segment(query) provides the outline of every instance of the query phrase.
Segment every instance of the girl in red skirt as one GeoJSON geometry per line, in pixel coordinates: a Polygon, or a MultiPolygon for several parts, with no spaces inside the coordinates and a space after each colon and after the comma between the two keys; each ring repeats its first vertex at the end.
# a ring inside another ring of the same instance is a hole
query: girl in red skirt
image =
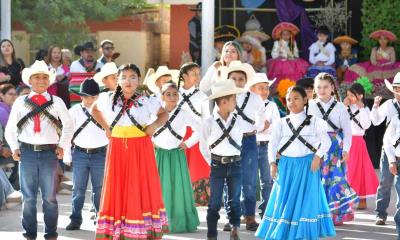
{"type": "Polygon", "coordinates": [[[350,116],[352,131],[352,144],[349,153],[349,158],[347,164],[348,168],[347,173],[347,179],[349,184],[355,191],[359,197],[360,201],[359,202],[358,209],[366,209],[366,198],[375,196],[379,183],[370,158],[369,156],[364,138],[365,130],[369,128],[371,124],[370,111],[365,105],[364,101],[365,91],[362,85],[358,83],[354,83],[347,92],[347,97],[345,98],[343,103],[347,106],[347,110],[350,116]]]}
{"type": "Polygon", "coordinates": [[[136,65],[130,64],[119,67],[119,85],[115,91],[109,94],[107,101],[96,102],[93,109],[93,117],[102,125],[110,139],[107,156],[104,181],[97,228],[96,233],[96,239],[161,239],[163,234],[167,231],[167,219],[162,198],[158,172],[155,160],[153,145],[150,138],[154,131],[165,123],[168,117],[167,113],[162,109],[159,101],[152,97],[141,96],[135,92],[139,84],[140,72],[136,65]],[[157,115],[157,119],[152,124],[148,125],[152,115],[157,115]]]}
{"type": "MultiPolygon", "coordinates": [[[[191,114],[194,119],[201,123],[203,118],[210,116],[209,106],[210,107],[207,95],[198,89],[197,86],[200,80],[200,67],[195,63],[187,63],[181,66],[178,85],[180,96],[180,101],[178,105],[180,107],[191,114]]],[[[200,206],[207,206],[209,198],[209,185],[210,167],[200,152],[198,143],[190,148],[186,148],[186,156],[194,192],[195,203],[200,206]]],[[[192,129],[188,127],[184,140],[188,139],[192,134],[192,129]]]]}

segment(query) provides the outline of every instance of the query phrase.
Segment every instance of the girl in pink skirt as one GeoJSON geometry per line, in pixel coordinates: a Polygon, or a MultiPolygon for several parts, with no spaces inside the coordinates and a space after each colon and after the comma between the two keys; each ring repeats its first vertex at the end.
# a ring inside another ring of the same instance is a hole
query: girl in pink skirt
{"type": "Polygon", "coordinates": [[[375,196],[379,183],[370,158],[369,156],[364,138],[365,130],[369,128],[371,124],[370,111],[364,102],[365,91],[363,86],[359,83],[354,83],[347,92],[347,96],[344,100],[344,103],[350,116],[352,132],[352,143],[349,154],[349,158],[347,164],[348,169],[347,172],[347,179],[349,184],[355,191],[359,197],[360,201],[359,202],[358,209],[366,209],[366,198],[375,196]]]}

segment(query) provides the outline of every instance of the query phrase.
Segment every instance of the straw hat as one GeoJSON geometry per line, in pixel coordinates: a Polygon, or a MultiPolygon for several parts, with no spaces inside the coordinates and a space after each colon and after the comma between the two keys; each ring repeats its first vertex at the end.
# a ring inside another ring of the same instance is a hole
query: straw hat
{"type": "Polygon", "coordinates": [[[202,2],[198,2],[200,3],[197,3],[195,7],[189,7],[189,10],[192,11],[202,11],[202,2]]]}
{"type": "Polygon", "coordinates": [[[261,42],[262,42],[266,41],[270,39],[270,36],[262,31],[247,31],[243,33],[242,36],[251,36],[257,39],[261,42]]]}
{"type": "Polygon", "coordinates": [[[240,36],[240,32],[236,27],[229,25],[223,25],[215,28],[214,33],[214,41],[224,41],[222,42],[232,41],[240,36]]]}
{"type": "Polygon", "coordinates": [[[358,41],[354,39],[349,36],[345,35],[337,37],[333,40],[333,42],[334,44],[339,45],[344,42],[346,42],[352,45],[353,45],[358,43],[358,41]]]}
{"type": "Polygon", "coordinates": [[[220,67],[221,71],[221,78],[223,79],[227,79],[230,73],[240,71],[245,73],[247,82],[250,82],[254,80],[255,74],[256,73],[254,69],[250,64],[246,63],[242,63],[241,61],[235,60],[230,62],[229,67],[223,66],[220,67]]]}
{"type": "Polygon", "coordinates": [[[210,100],[226,96],[231,95],[238,94],[246,92],[246,90],[241,88],[237,88],[235,85],[234,81],[233,81],[229,79],[222,79],[220,80],[215,82],[211,87],[211,95],[207,98],[210,100]]]}
{"type": "Polygon", "coordinates": [[[282,22],[278,24],[273,28],[272,35],[273,39],[280,39],[282,31],[290,31],[293,36],[297,35],[300,31],[298,27],[295,25],[291,23],[287,22],[282,22]]]}
{"type": "Polygon", "coordinates": [[[387,30],[378,30],[373,32],[372,32],[369,37],[372,39],[377,40],[382,36],[386,37],[389,41],[393,42],[397,40],[397,38],[395,34],[387,30]]]}
{"type": "Polygon", "coordinates": [[[261,47],[261,45],[259,41],[255,38],[249,35],[245,35],[245,36],[240,37],[236,39],[238,42],[243,43],[245,42],[250,44],[255,47],[261,47]]]}
{"type": "Polygon", "coordinates": [[[108,62],[101,68],[100,72],[96,73],[93,77],[94,80],[98,83],[101,88],[102,86],[103,88],[104,84],[102,80],[106,77],[110,75],[116,74],[118,73],[118,69],[115,63],[113,62],[108,62]]]}
{"type": "Polygon", "coordinates": [[[395,76],[392,83],[386,79],[384,81],[386,86],[389,90],[390,91],[395,94],[400,95],[400,93],[395,92],[393,88],[394,87],[400,87],[400,72],[398,72],[395,76]]]}
{"type": "MultiPolygon", "coordinates": [[[[144,82],[153,93],[159,93],[160,91],[159,87],[156,86],[156,82],[159,78],[163,76],[168,75],[172,76],[172,81],[176,83],[178,83],[179,74],[179,70],[172,69],[168,69],[168,67],[166,66],[159,66],[157,70],[156,71],[149,74],[148,73],[144,81],[144,82]]],[[[151,69],[148,70],[151,71],[151,69]]]]}
{"type": "Polygon", "coordinates": [[[254,78],[253,81],[249,82],[246,84],[246,88],[248,89],[254,85],[260,83],[268,83],[269,87],[270,86],[276,81],[276,78],[272,79],[274,80],[269,80],[266,74],[264,73],[256,73],[254,78]]]}
{"type": "Polygon", "coordinates": [[[50,81],[49,85],[52,85],[50,84],[54,83],[56,76],[55,70],[53,69],[49,70],[48,66],[47,65],[44,61],[40,61],[36,60],[29,68],[24,68],[22,72],[22,79],[24,84],[28,86],[31,86],[29,82],[29,80],[32,75],[39,74],[45,74],[49,76],[49,81],[50,81]]]}

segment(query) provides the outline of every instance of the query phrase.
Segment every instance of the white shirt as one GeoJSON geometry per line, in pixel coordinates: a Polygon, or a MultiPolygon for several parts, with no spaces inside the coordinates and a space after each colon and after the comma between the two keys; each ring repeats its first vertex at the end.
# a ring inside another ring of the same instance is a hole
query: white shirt
{"type": "MultiPolygon", "coordinates": [[[[197,121],[201,122],[201,119],[207,118],[210,114],[210,109],[209,102],[207,96],[204,92],[200,91],[191,96],[190,100],[194,108],[197,112],[201,114],[201,118],[193,112],[189,106],[187,102],[186,103],[182,105],[182,110],[183,109],[190,113],[197,121]]],[[[194,86],[191,88],[186,90],[182,86],[179,90],[180,95],[180,100],[178,104],[183,100],[182,94],[184,94],[187,96],[194,92],[196,88],[194,86]]]]}
{"type": "Polygon", "coordinates": [[[278,57],[286,58],[286,59],[290,57],[291,58],[298,58],[299,56],[299,54],[296,42],[294,40],[293,45],[294,43],[293,50],[293,54],[290,49],[289,42],[288,42],[284,40],[279,40],[281,41],[274,41],[273,49],[272,50],[271,55],[273,59],[280,58],[278,57]]]}
{"type": "MultiPolygon", "coordinates": [[[[279,120],[274,123],[271,138],[268,147],[268,158],[270,163],[276,162],[276,155],[281,147],[286,144],[293,134],[286,121],[288,117],[296,130],[307,117],[304,111],[297,114],[291,114],[286,117],[279,120]]],[[[300,132],[300,135],[318,151],[315,154],[322,158],[329,150],[331,145],[331,141],[327,131],[327,123],[318,117],[313,116],[310,120],[310,124],[305,126],[300,132]]],[[[303,144],[297,137],[282,153],[282,155],[290,157],[302,157],[313,153],[310,149],[303,144]]]]}
{"type": "Polygon", "coordinates": [[[240,109],[247,95],[247,93],[251,93],[246,106],[243,111],[244,114],[249,118],[254,121],[255,121],[255,125],[250,123],[244,119],[245,123],[244,125],[244,129],[243,129],[245,133],[256,131],[262,131],[264,128],[264,123],[267,118],[267,114],[265,110],[265,105],[263,101],[260,96],[252,92],[246,92],[237,95],[237,105],[240,109]]]}
{"type": "MultiPolygon", "coordinates": [[[[52,95],[54,104],[47,111],[56,118],[60,119],[62,123],[62,129],[61,136],[59,137],[55,128],[52,124],[49,119],[41,117],[40,126],[41,131],[38,133],[34,132],[34,120],[28,120],[26,125],[19,134],[17,124],[18,122],[32,110],[26,106],[24,101],[26,96],[21,96],[16,99],[13,105],[5,132],[5,137],[13,152],[17,149],[19,149],[19,141],[30,144],[36,144],[40,145],[49,144],[56,144],[65,150],[70,146],[70,142],[74,132],[72,120],[64,103],[61,98],[52,95]]],[[[51,95],[46,92],[41,94],[49,101],[51,95]]],[[[38,93],[31,91],[27,98],[30,98],[38,93]]]]}
{"type": "Polygon", "coordinates": [[[400,122],[398,114],[394,115],[396,116],[393,116],[388,126],[384,135],[383,142],[383,147],[386,154],[390,163],[395,163],[396,161],[396,157],[400,157],[400,144],[395,148],[394,146],[396,142],[400,137],[400,122]]]}
{"type": "MultiPolygon", "coordinates": [[[[151,123],[152,115],[157,115],[161,107],[160,103],[157,99],[152,97],[141,96],[137,98],[137,102],[142,106],[132,106],[129,111],[131,116],[133,116],[140,125],[145,126],[151,123]]],[[[112,109],[113,105],[113,96],[115,95],[110,92],[105,94],[101,94],[98,99],[96,103],[99,111],[103,112],[103,116],[105,117],[108,124],[112,123],[122,108],[122,103],[120,97],[115,106],[114,105],[114,110],[112,109]]],[[[133,123],[125,111],[122,117],[118,121],[116,125],[121,126],[132,126],[133,123]]]]}
{"type": "MultiPolygon", "coordinates": [[[[233,118],[233,113],[230,113],[226,121],[220,116],[218,112],[216,112],[203,121],[200,139],[200,150],[203,156],[207,162],[211,163],[211,153],[221,156],[231,156],[240,155],[241,151],[237,149],[232,145],[229,142],[227,138],[220,142],[217,146],[210,150],[210,146],[223,135],[223,132],[218,124],[216,120],[219,118],[227,130],[230,125],[233,118]]],[[[246,124],[244,120],[238,115],[237,116],[235,124],[230,132],[231,137],[240,147],[242,144],[242,140],[244,131],[243,130],[246,124]]]]}
{"type": "Polygon", "coordinates": [[[201,80],[199,84],[199,89],[204,93],[208,95],[209,95],[211,90],[211,86],[215,83],[218,77],[218,69],[213,66],[215,65],[211,65],[207,70],[205,74],[201,80]]]}
{"type": "MultiPolygon", "coordinates": [[[[200,122],[195,119],[187,110],[181,109],[177,115],[174,119],[171,124],[172,129],[180,136],[184,137],[186,133],[186,127],[190,126],[193,130],[192,136],[185,141],[180,140],[173,135],[168,128],[167,128],[155,137],[153,135],[153,141],[155,146],[168,150],[178,148],[181,143],[184,142],[188,148],[189,148],[196,144],[199,140],[199,135],[198,131],[200,130],[200,122]]],[[[169,114],[169,119],[177,108],[176,106],[169,114]]],[[[157,128],[156,132],[159,130],[157,128]]]]}
{"type": "MultiPolygon", "coordinates": [[[[108,145],[109,141],[106,136],[105,131],[100,128],[91,121],[77,136],[72,142],[78,147],[91,149],[92,148],[99,148],[108,145]],[[92,140],[95,139],[95,141],[92,140]]],[[[69,111],[70,115],[71,115],[74,126],[74,134],[78,130],[87,119],[87,117],[82,108],[85,108],[82,104],[77,104],[70,108],[69,111]]],[[[71,154],[71,148],[67,148],[64,153],[63,162],[71,162],[72,159],[71,154]]],[[[91,109],[86,108],[88,112],[92,114],[91,109]]]]}
{"type": "Polygon", "coordinates": [[[388,122],[390,120],[397,114],[398,114],[397,110],[394,105],[394,104],[398,104],[400,106],[396,99],[391,99],[386,101],[381,105],[378,108],[372,107],[371,114],[370,113],[372,124],[376,126],[380,125],[386,118],[388,122]]]}
{"type": "Polygon", "coordinates": [[[354,114],[358,109],[359,111],[359,112],[355,117],[356,121],[357,119],[358,121],[362,127],[361,129],[352,119],[351,122],[352,136],[362,136],[365,134],[365,130],[367,130],[371,125],[370,111],[368,107],[360,108],[355,104],[354,104],[350,106],[351,112],[354,114]]]}
{"type": "MultiPolygon", "coordinates": [[[[77,60],[72,62],[71,66],[70,67],[70,72],[73,73],[87,73],[87,72],[84,66],[83,67],[79,61],[80,59],[77,60]]],[[[100,66],[96,63],[95,71],[99,70],[102,66],[100,66]]]]}
{"type": "MultiPolygon", "coordinates": [[[[338,128],[343,130],[343,150],[347,152],[349,151],[351,146],[352,136],[350,117],[345,106],[340,102],[338,102],[332,110],[328,117],[333,124],[338,128]]],[[[335,99],[332,96],[331,99],[326,103],[317,99],[310,101],[309,106],[308,114],[318,117],[322,119],[323,116],[318,107],[316,102],[320,102],[322,107],[326,113],[335,99]]],[[[328,128],[328,132],[332,132],[335,130],[327,123],[328,128]]],[[[338,141],[341,141],[340,137],[338,141]]]]}
{"type": "Polygon", "coordinates": [[[257,139],[257,141],[270,141],[272,132],[272,128],[273,124],[277,121],[279,121],[280,117],[279,111],[277,106],[276,103],[267,99],[265,100],[264,101],[264,106],[267,104],[266,108],[265,106],[266,120],[270,123],[270,127],[267,129],[263,131],[257,133],[256,137],[257,139]]]}
{"type": "Polygon", "coordinates": [[[310,53],[309,54],[309,60],[311,64],[315,64],[319,61],[325,62],[325,66],[329,66],[335,63],[335,53],[336,49],[332,43],[328,43],[324,48],[322,42],[317,41],[312,44],[309,48],[310,53]]]}

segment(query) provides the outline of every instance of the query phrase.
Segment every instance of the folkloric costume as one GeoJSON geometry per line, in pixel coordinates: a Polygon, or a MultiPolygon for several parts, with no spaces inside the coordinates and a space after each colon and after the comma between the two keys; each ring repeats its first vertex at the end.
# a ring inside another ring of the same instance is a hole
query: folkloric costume
{"type": "MultiPolygon", "coordinates": [[[[400,62],[396,62],[396,57],[395,48],[389,46],[384,50],[379,47],[374,47],[371,52],[370,61],[355,64],[349,68],[345,75],[345,82],[354,82],[357,78],[367,76],[369,80],[373,82],[376,87],[376,91],[384,91],[379,95],[392,95],[387,92],[382,80],[387,79],[391,81],[397,72],[400,72],[400,62]]],[[[392,32],[385,30],[379,30],[370,34],[370,38],[378,41],[382,36],[387,38],[388,42],[394,42],[398,39],[392,32]]]]}
{"type": "Polygon", "coordinates": [[[344,221],[351,221],[354,217],[354,212],[352,206],[354,201],[358,201],[357,195],[347,182],[345,176],[345,169],[341,166],[342,152],[344,151],[349,152],[351,145],[351,125],[349,115],[344,105],[332,98],[326,103],[318,99],[311,101],[309,105],[309,113],[325,120],[328,125],[328,132],[332,143],[326,157],[322,165],[322,182],[324,186],[327,199],[335,223],[340,224],[344,221]]]}
{"type": "Polygon", "coordinates": [[[330,140],[327,131],[326,123],[322,119],[308,115],[304,111],[278,120],[273,126],[272,135],[268,147],[268,153],[269,163],[276,163],[276,157],[279,152],[280,156],[278,165],[277,178],[274,184],[266,210],[261,223],[255,235],[259,238],[264,239],[277,239],[281,240],[292,239],[317,239],[328,236],[335,236],[335,231],[324,190],[321,181],[321,170],[317,169],[314,173],[311,169],[311,164],[315,155],[319,156],[322,160],[330,146],[330,140]]]}
{"type": "MultiPolygon", "coordinates": [[[[313,78],[321,72],[325,72],[331,74],[332,76],[336,76],[336,69],[334,68],[335,60],[335,53],[336,49],[333,44],[329,40],[329,36],[327,42],[322,42],[318,41],[313,43],[309,48],[310,53],[309,54],[309,62],[313,65],[308,68],[307,73],[307,77],[311,77],[313,78]],[[317,63],[322,64],[317,66],[317,63]]],[[[330,36],[329,30],[325,27],[321,27],[318,32],[319,33],[324,34],[330,36]]]]}
{"type": "MultiPolygon", "coordinates": [[[[209,198],[209,185],[210,167],[206,160],[205,160],[200,152],[198,143],[189,148],[185,150],[190,174],[191,181],[193,185],[194,196],[196,204],[203,206],[207,206],[209,198]]],[[[201,92],[198,88],[194,87],[187,89],[180,87],[179,91],[180,95],[180,101],[178,105],[180,107],[190,114],[196,121],[201,122],[205,118],[209,116],[209,102],[205,93],[201,92]]],[[[192,130],[190,126],[186,128],[186,133],[184,140],[188,139],[192,134],[192,130]]]]}
{"type": "Polygon", "coordinates": [[[276,78],[278,82],[282,79],[290,79],[296,81],[306,74],[307,68],[309,67],[309,63],[301,58],[299,56],[297,45],[295,40],[295,36],[299,33],[299,29],[294,24],[287,22],[282,22],[274,27],[272,34],[273,39],[275,40],[271,54],[272,58],[268,60],[267,66],[269,78],[276,78]],[[290,31],[291,38],[289,42],[281,39],[281,33],[284,31],[290,31]]]}
{"type": "Polygon", "coordinates": [[[359,42],[349,36],[343,35],[345,36],[340,36],[335,38],[333,41],[334,44],[339,45],[340,49],[336,56],[336,70],[339,81],[340,82],[344,80],[344,74],[347,69],[354,64],[357,63],[358,59],[357,50],[354,48],[351,47],[359,42]],[[349,49],[345,49],[340,46],[340,45],[345,42],[351,45],[349,49]]]}
{"type": "Polygon", "coordinates": [[[112,133],[109,145],[106,163],[105,177],[96,234],[96,239],[161,239],[168,227],[166,214],[162,198],[162,192],[154,154],[154,148],[150,138],[144,133],[144,128],[151,120],[151,116],[157,114],[161,107],[159,101],[155,98],[135,95],[130,99],[124,99],[123,95],[114,93],[107,98],[103,98],[101,102],[97,102],[98,109],[103,112],[110,126],[112,133]]]}
{"type": "Polygon", "coordinates": [[[200,224],[193,196],[192,187],[186,160],[185,151],[180,148],[180,144],[184,142],[189,149],[198,142],[199,138],[198,132],[200,128],[200,122],[193,118],[191,114],[183,109],[179,105],[170,112],[168,121],[154,133],[153,140],[155,147],[155,154],[162,187],[164,203],[167,213],[169,224],[169,231],[175,233],[193,232],[197,230],[197,226],[200,224]],[[186,130],[189,126],[196,130],[187,140],[183,141],[186,130]]]}
{"type": "Polygon", "coordinates": [[[347,179],[349,184],[355,191],[360,199],[364,199],[368,197],[375,196],[378,185],[379,185],[377,177],[370,158],[368,152],[364,138],[365,131],[370,127],[371,123],[370,112],[368,107],[360,108],[354,104],[346,108],[350,116],[352,132],[352,142],[347,163],[347,179]]]}
{"type": "MultiPolygon", "coordinates": [[[[27,238],[36,239],[37,235],[37,212],[36,208],[37,194],[40,186],[43,205],[45,231],[45,238],[57,238],[58,206],[56,195],[56,186],[58,161],[55,152],[57,147],[61,147],[64,151],[69,147],[73,132],[73,123],[66,107],[62,99],[44,92],[40,94],[31,90],[31,93],[17,98],[11,111],[8,123],[5,130],[5,137],[13,152],[19,149],[21,153],[19,166],[21,191],[23,196],[22,225],[25,231],[24,236],[27,238]]],[[[48,70],[48,67],[44,61],[37,61],[29,68],[25,68],[22,72],[22,79],[25,84],[29,86],[30,77],[36,74],[44,74],[48,75],[50,84],[55,81],[55,76],[54,72],[48,70]]]]}

